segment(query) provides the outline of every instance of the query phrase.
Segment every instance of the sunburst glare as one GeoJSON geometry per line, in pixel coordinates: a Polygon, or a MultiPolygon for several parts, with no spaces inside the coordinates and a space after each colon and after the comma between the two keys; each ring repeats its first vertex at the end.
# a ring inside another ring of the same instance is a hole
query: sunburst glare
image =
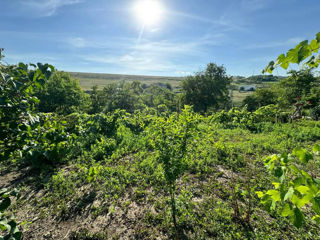
{"type": "Polygon", "coordinates": [[[164,10],[163,6],[160,1],[156,0],[139,0],[134,6],[134,12],[139,21],[144,25],[147,26],[158,24],[163,16],[164,10]]]}

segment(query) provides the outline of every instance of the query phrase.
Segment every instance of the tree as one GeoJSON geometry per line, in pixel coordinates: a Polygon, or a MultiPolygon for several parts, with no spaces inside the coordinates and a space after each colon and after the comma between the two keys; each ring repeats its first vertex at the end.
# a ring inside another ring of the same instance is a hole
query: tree
{"type": "Polygon", "coordinates": [[[271,89],[264,88],[262,89],[257,89],[254,93],[254,94],[247,96],[243,101],[243,106],[246,105],[247,105],[247,110],[250,111],[254,111],[260,107],[265,106],[276,103],[276,92],[271,89]]]}
{"type": "Polygon", "coordinates": [[[287,79],[282,79],[277,85],[278,98],[279,102],[282,106],[289,106],[297,102],[297,98],[301,100],[305,100],[309,97],[311,93],[311,89],[316,87],[318,80],[314,76],[310,68],[306,70],[294,71],[289,71],[290,75],[287,79]]]}
{"type": "Polygon", "coordinates": [[[103,96],[103,92],[100,90],[98,90],[98,86],[96,85],[92,87],[92,90],[90,94],[91,104],[91,108],[89,112],[89,113],[93,114],[98,113],[102,111],[105,103],[103,96]]]}
{"type": "Polygon", "coordinates": [[[208,108],[212,108],[215,110],[223,108],[230,103],[230,96],[229,91],[232,80],[232,78],[227,76],[225,68],[223,66],[219,66],[214,63],[209,63],[205,71],[202,71],[192,76],[187,77],[182,83],[182,92],[185,105],[186,104],[193,105],[195,112],[207,112],[208,108]]]}
{"type": "Polygon", "coordinates": [[[149,131],[152,135],[152,144],[155,150],[156,158],[162,166],[164,171],[164,175],[170,195],[170,202],[172,219],[176,231],[178,230],[177,217],[177,209],[175,197],[176,191],[176,180],[183,175],[187,168],[188,144],[192,138],[194,129],[196,127],[198,116],[192,112],[190,106],[185,106],[185,107],[180,114],[174,113],[167,117],[157,117],[153,123],[152,127],[149,131]]]}
{"type": "Polygon", "coordinates": [[[144,103],[146,106],[156,108],[161,105],[165,105],[168,110],[172,111],[176,111],[177,107],[177,101],[176,97],[177,97],[171,89],[166,85],[165,87],[161,87],[157,85],[151,85],[150,87],[146,88],[143,95],[142,94],[142,99],[144,103]]]}
{"type": "Polygon", "coordinates": [[[39,111],[44,112],[51,112],[70,113],[74,111],[84,110],[87,106],[89,102],[89,97],[83,91],[77,79],[72,79],[69,73],[56,71],[45,84],[43,89],[40,89],[36,94],[40,101],[39,107],[39,111]]]}
{"type": "Polygon", "coordinates": [[[112,112],[116,110],[117,109],[121,109],[125,110],[130,113],[132,113],[137,109],[138,109],[140,104],[141,104],[140,98],[140,94],[142,90],[140,83],[136,81],[132,83],[127,83],[123,81],[118,84],[115,83],[107,85],[103,90],[103,95],[105,103],[104,113],[105,112],[112,112]]]}

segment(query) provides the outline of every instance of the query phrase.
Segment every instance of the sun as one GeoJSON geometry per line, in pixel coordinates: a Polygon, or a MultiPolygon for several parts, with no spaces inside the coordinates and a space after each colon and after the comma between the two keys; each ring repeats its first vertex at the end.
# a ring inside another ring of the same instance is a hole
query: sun
{"type": "Polygon", "coordinates": [[[139,21],[144,25],[153,25],[157,24],[160,21],[163,14],[163,7],[159,0],[139,0],[134,6],[134,12],[139,21]]]}

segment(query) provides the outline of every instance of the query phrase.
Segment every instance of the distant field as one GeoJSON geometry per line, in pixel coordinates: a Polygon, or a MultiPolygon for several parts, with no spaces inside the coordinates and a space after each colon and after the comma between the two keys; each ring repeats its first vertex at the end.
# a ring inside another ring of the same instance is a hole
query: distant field
{"type": "Polygon", "coordinates": [[[235,106],[238,106],[245,98],[246,97],[254,93],[255,92],[245,92],[233,91],[233,104],[234,102],[235,106]]]}
{"type": "MultiPolygon", "coordinates": [[[[139,81],[143,83],[148,85],[158,83],[169,83],[173,88],[177,88],[181,82],[185,78],[181,77],[170,77],[156,76],[134,75],[113,74],[97,73],[90,73],[74,72],[70,72],[71,77],[78,79],[81,86],[84,90],[91,90],[92,86],[97,85],[99,89],[101,89],[110,83],[114,83],[122,81],[130,82],[135,81],[139,81]]],[[[246,96],[253,94],[253,92],[240,92],[237,90],[233,90],[233,102],[237,107],[246,96]]],[[[257,83],[251,83],[259,88],[269,87],[271,83],[263,83],[265,84],[257,83]]],[[[238,83],[236,79],[234,79],[234,86],[239,87],[246,84],[242,83],[238,83]]]]}
{"type": "Polygon", "coordinates": [[[183,79],[183,77],[171,77],[155,76],[133,75],[111,74],[93,73],[71,72],[70,73],[71,77],[76,78],[78,79],[81,86],[84,90],[88,90],[92,88],[92,86],[97,85],[99,89],[101,89],[105,86],[111,83],[122,81],[131,82],[136,80],[146,84],[161,83],[170,83],[173,88],[177,87],[183,79]]]}

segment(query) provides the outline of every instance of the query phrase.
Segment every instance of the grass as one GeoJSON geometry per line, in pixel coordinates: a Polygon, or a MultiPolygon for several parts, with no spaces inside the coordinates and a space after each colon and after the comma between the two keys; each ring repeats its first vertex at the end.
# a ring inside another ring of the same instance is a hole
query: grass
{"type": "Polygon", "coordinates": [[[235,90],[232,92],[233,100],[234,104],[237,105],[238,103],[238,105],[248,96],[252,95],[255,92],[253,91],[242,91],[240,92],[235,90]]]}
{"type": "MultiPolygon", "coordinates": [[[[175,89],[179,88],[181,81],[185,78],[181,77],[170,77],[156,76],[134,75],[113,74],[97,73],[70,72],[71,77],[78,79],[81,86],[84,90],[90,90],[94,85],[98,85],[98,89],[101,89],[107,85],[112,83],[116,83],[122,81],[131,82],[135,81],[139,81],[143,84],[151,85],[152,84],[160,84],[158,83],[164,84],[168,83],[175,89]]],[[[234,90],[233,93],[233,101],[235,106],[238,106],[245,98],[245,97],[250,95],[254,92],[249,92],[234,90]]],[[[260,88],[268,87],[270,83],[260,84],[254,84],[254,83],[250,85],[255,85],[260,88]]],[[[239,84],[235,82],[233,87],[240,87],[246,84],[239,84]]]]}
{"type": "Polygon", "coordinates": [[[147,85],[158,83],[170,83],[174,88],[178,87],[180,83],[183,79],[183,77],[170,77],[156,76],[134,75],[113,74],[95,73],[70,72],[70,74],[73,78],[77,78],[78,79],[81,86],[84,90],[89,90],[93,87],[91,86],[97,85],[99,89],[101,89],[105,86],[111,83],[113,83],[121,81],[128,81],[126,82],[139,81],[143,83],[141,84],[149,84],[147,85]]]}
{"type": "MultiPolygon", "coordinates": [[[[24,229],[26,239],[40,239],[44,236],[48,239],[106,239],[172,239],[176,237],[171,220],[170,201],[162,167],[158,161],[154,151],[150,144],[153,125],[149,116],[137,118],[133,115],[127,115],[110,129],[112,122],[100,115],[90,116],[79,115],[80,121],[67,117],[69,132],[78,136],[74,148],[70,149],[70,155],[59,165],[42,169],[38,172],[34,172],[29,169],[5,172],[0,176],[1,184],[19,187],[23,196],[13,207],[19,221],[30,222],[24,229]],[[110,149],[108,144],[116,140],[116,146],[110,149]],[[81,130],[73,126],[81,123],[81,130]],[[145,126],[136,129],[135,126],[145,126]]],[[[271,154],[286,152],[298,146],[308,146],[320,140],[320,126],[318,122],[303,120],[294,124],[266,123],[259,123],[259,131],[251,131],[244,127],[226,126],[212,122],[210,116],[201,118],[187,146],[188,153],[186,171],[177,181],[177,191],[176,196],[178,216],[179,239],[317,239],[319,232],[318,226],[309,221],[304,229],[297,230],[285,218],[279,217],[275,212],[270,215],[263,208],[254,192],[271,187],[271,180],[262,163],[262,158],[271,154]],[[251,199],[252,205],[249,225],[241,220],[248,208],[249,195],[251,199]],[[235,201],[239,209],[240,218],[235,216],[235,201]],[[253,187],[248,190],[247,185],[253,187]]],[[[318,174],[320,167],[318,162],[311,166],[314,172],[318,174]]]]}

